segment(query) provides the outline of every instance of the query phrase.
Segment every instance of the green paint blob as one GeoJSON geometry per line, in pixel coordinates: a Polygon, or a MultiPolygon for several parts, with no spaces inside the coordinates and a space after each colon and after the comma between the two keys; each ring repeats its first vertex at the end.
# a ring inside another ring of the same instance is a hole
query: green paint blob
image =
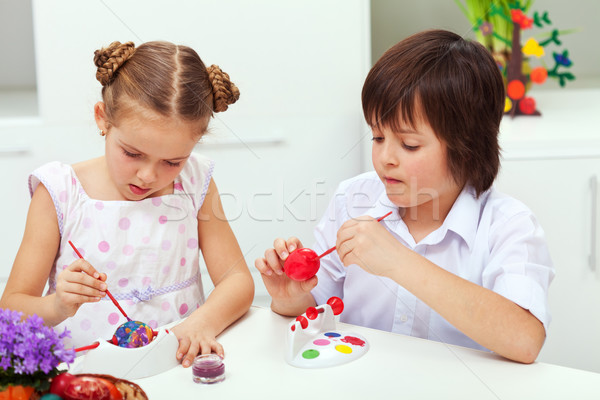
{"type": "Polygon", "coordinates": [[[319,351],[312,349],[308,350],[307,350],[302,353],[302,357],[306,359],[313,359],[319,356],[320,355],[319,351]]]}

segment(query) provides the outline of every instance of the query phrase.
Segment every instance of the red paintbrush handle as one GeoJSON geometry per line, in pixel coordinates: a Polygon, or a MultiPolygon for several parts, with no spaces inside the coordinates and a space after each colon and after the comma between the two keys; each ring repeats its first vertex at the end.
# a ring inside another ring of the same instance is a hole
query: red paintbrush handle
{"type": "Polygon", "coordinates": [[[377,222],[379,222],[388,216],[392,214],[392,211],[389,212],[383,216],[379,217],[377,220],[377,222]]]}
{"type": "MultiPolygon", "coordinates": [[[[318,260],[319,259],[329,254],[335,250],[336,248],[336,246],[334,246],[318,256],[318,260]]],[[[392,211],[389,212],[383,216],[379,217],[377,220],[377,222],[379,222],[391,214],[392,214],[392,211]]]]}
{"type": "Polygon", "coordinates": [[[131,321],[131,319],[130,319],[117,301],[109,291],[110,290],[106,289],[106,293],[114,304],[128,321],[131,321]]]}
{"type": "Polygon", "coordinates": [[[83,257],[74,244],[69,240],[68,242],[71,246],[75,252],[79,257],[81,259],[83,259],[83,257]]]}
{"type": "MultiPolygon", "coordinates": [[[[109,297],[113,303],[119,310],[128,321],[132,321],[131,320],[124,311],[121,307],[117,301],[109,291],[110,290],[106,289],[106,293],[109,297]]],[[[83,257],[73,243],[69,240],[68,242],[79,257],[79,258],[83,259],[83,257]]]]}
{"type": "Polygon", "coordinates": [[[75,352],[77,352],[94,349],[98,347],[100,343],[101,342],[94,342],[93,344],[77,348],[74,349],[75,352]]]}
{"type": "Polygon", "coordinates": [[[319,259],[329,254],[335,250],[336,248],[336,246],[335,246],[331,248],[326,251],[317,257],[319,258],[319,259]]]}

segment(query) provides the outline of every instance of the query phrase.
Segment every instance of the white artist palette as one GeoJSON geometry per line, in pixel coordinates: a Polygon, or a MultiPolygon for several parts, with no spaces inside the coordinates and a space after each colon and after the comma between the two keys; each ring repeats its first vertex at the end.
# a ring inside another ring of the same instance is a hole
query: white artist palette
{"type": "Polygon", "coordinates": [[[358,359],[368,351],[369,346],[365,338],[355,333],[336,330],[335,314],[339,314],[343,309],[343,302],[336,297],[328,300],[327,304],[316,307],[309,307],[306,312],[289,324],[286,339],[286,352],[285,359],[291,365],[302,368],[323,368],[343,364],[358,359]]]}

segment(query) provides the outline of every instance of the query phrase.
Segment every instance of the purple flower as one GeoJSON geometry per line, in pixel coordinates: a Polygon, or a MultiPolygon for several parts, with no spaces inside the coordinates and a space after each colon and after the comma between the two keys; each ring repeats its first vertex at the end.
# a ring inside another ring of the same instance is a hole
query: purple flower
{"type": "Polygon", "coordinates": [[[8,357],[3,356],[0,360],[0,368],[7,370],[11,365],[11,359],[8,357]]]}
{"type": "Polygon", "coordinates": [[[17,374],[21,374],[24,372],[24,368],[22,363],[21,360],[14,360],[13,363],[14,372],[17,374]]]}
{"type": "MultiPolygon", "coordinates": [[[[33,375],[39,372],[46,374],[56,374],[58,365],[63,362],[68,363],[74,362],[75,354],[74,350],[64,348],[63,338],[70,337],[69,331],[65,329],[61,334],[51,328],[44,326],[44,320],[35,314],[23,320],[22,313],[5,309],[0,309],[0,387],[3,383],[2,379],[8,379],[8,382],[14,381],[14,375],[33,375]]],[[[36,380],[39,384],[39,379],[32,377],[34,386],[36,380]]]]}

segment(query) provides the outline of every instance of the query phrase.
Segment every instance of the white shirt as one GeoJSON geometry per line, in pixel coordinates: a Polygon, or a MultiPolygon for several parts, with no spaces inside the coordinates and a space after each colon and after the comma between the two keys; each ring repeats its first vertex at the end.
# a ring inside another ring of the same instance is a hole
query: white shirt
{"type": "MultiPolygon", "coordinates": [[[[522,203],[491,188],[477,198],[472,187],[466,187],[461,193],[441,226],[416,244],[400,216],[398,208],[388,198],[383,184],[374,171],[344,181],[340,184],[323,217],[315,229],[316,244],[313,248],[319,254],[335,245],[337,232],[343,223],[351,218],[367,215],[377,218],[389,212],[394,212],[380,222],[401,243],[447,271],[502,295],[530,312],[543,323],[546,331],[550,320],[547,303],[548,288],[555,274],[547,247],[543,231],[531,211],[522,203]]],[[[324,304],[331,295],[343,298],[345,308],[339,320],[349,323],[478,349],[487,350],[458,330],[428,306],[391,279],[369,274],[357,265],[343,266],[336,252],[322,258],[318,275],[319,283],[312,292],[317,304],[324,304]]]]}

